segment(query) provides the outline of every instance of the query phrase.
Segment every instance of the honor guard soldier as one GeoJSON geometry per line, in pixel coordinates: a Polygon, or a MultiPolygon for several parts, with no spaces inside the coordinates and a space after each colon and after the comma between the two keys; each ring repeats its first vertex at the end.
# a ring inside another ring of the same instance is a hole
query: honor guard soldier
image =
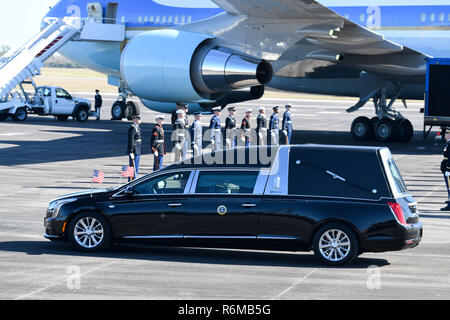
{"type": "Polygon", "coordinates": [[[445,133],[446,145],[443,151],[443,155],[444,159],[441,163],[441,171],[444,175],[444,178],[447,189],[448,195],[448,199],[446,202],[447,206],[443,208],[441,208],[441,211],[450,211],[450,164],[448,158],[449,160],[450,148],[450,131],[449,133],[450,128],[447,128],[445,133]]]}
{"type": "Polygon", "coordinates": [[[251,142],[251,115],[252,111],[253,110],[250,109],[246,110],[246,114],[242,121],[241,128],[243,131],[241,140],[244,142],[246,147],[249,147],[251,142]]]}
{"type": "Polygon", "coordinates": [[[289,145],[291,141],[293,131],[292,118],[290,113],[291,107],[289,104],[285,106],[286,110],[283,116],[282,127],[284,137],[284,141],[286,145],[289,145]]]}
{"type": "Polygon", "coordinates": [[[202,116],[201,112],[196,112],[195,115],[195,119],[190,129],[191,139],[191,144],[193,151],[193,155],[196,156],[201,155],[202,153],[203,133],[201,121],[202,116]]]}
{"type": "Polygon", "coordinates": [[[267,119],[265,115],[265,110],[262,106],[260,109],[259,107],[259,113],[257,119],[257,125],[256,129],[257,137],[257,145],[265,145],[267,140],[267,119]]]}
{"type": "Polygon", "coordinates": [[[183,152],[185,139],[185,129],[184,110],[180,109],[177,112],[177,119],[175,122],[175,127],[174,134],[175,148],[174,147],[175,154],[175,162],[180,162],[183,156],[183,152]]]}
{"type": "Polygon", "coordinates": [[[209,128],[211,131],[211,135],[212,151],[216,151],[220,149],[221,147],[221,130],[220,115],[221,109],[220,107],[216,107],[211,110],[214,112],[214,116],[211,119],[209,128]]]}
{"type": "Polygon", "coordinates": [[[95,99],[95,111],[97,115],[97,121],[100,120],[100,113],[103,101],[98,89],[94,91],[96,92],[95,99]]]}
{"type": "Polygon", "coordinates": [[[183,104],[177,102],[176,105],[176,109],[172,111],[171,118],[171,123],[173,127],[173,130],[177,129],[175,124],[178,118],[177,113],[177,111],[183,108],[183,104]]]}
{"type": "Polygon", "coordinates": [[[236,120],[234,115],[235,115],[236,108],[234,107],[230,107],[228,108],[229,114],[227,118],[226,117],[225,130],[225,145],[227,149],[236,147],[236,120]]]}
{"type": "Polygon", "coordinates": [[[277,145],[279,144],[279,120],[278,116],[280,108],[277,106],[273,108],[274,113],[272,115],[269,122],[269,135],[268,140],[270,144],[277,145]]]}
{"type": "MultiPolygon", "coordinates": [[[[188,104],[182,104],[182,109],[184,112],[185,130],[186,133],[190,132],[189,128],[188,109],[188,104]]],[[[183,156],[182,158],[183,162],[186,158],[188,153],[189,148],[189,144],[190,140],[188,137],[185,137],[183,148],[183,156]]]]}
{"type": "Polygon", "coordinates": [[[163,127],[164,116],[156,116],[156,124],[153,130],[151,140],[151,149],[153,153],[154,157],[154,163],[153,170],[156,171],[162,169],[164,155],[166,154],[165,143],[165,135],[163,127]]]}
{"type": "MultiPolygon", "coordinates": [[[[134,167],[135,175],[134,179],[138,178],[140,158],[142,151],[142,135],[140,127],[141,121],[141,115],[133,115],[132,118],[132,123],[128,131],[128,147],[127,152],[129,156],[129,162],[130,166],[134,167]]],[[[129,181],[133,180],[130,177],[129,181]]]]}

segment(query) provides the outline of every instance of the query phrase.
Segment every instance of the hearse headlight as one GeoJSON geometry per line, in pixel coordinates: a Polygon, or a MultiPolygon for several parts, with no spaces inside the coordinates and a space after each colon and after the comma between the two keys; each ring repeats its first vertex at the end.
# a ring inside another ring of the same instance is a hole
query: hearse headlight
{"type": "Polygon", "coordinates": [[[59,212],[62,206],[64,205],[75,201],[79,199],[75,198],[69,198],[71,199],[66,199],[53,201],[49,204],[48,211],[52,216],[53,218],[57,218],[59,214],[59,212]]]}

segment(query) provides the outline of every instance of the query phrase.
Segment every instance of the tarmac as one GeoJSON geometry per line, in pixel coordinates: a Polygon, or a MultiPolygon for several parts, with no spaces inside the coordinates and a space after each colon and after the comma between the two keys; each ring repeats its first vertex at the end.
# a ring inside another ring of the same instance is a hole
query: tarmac
{"type": "MultiPolygon", "coordinates": [[[[92,171],[97,168],[105,173],[105,184],[93,188],[117,186],[126,182],[120,178],[120,167],[127,164],[126,147],[128,123],[110,120],[110,107],[116,97],[105,95],[101,121],[90,120],[84,124],[76,121],[59,122],[52,118],[31,115],[25,123],[18,123],[8,120],[0,123],[0,299],[221,299],[431,299],[450,299],[450,214],[439,210],[447,199],[444,181],[439,169],[442,156],[443,142],[435,141],[433,135],[423,140],[423,115],[419,113],[422,103],[411,103],[407,110],[398,109],[411,120],[416,130],[413,140],[409,143],[356,142],[351,137],[349,131],[352,120],[359,115],[372,116],[373,108],[369,105],[353,115],[344,111],[355,103],[351,100],[293,100],[269,99],[238,104],[237,118],[239,125],[245,109],[253,107],[255,120],[259,106],[265,106],[269,118],[272,106],[293,103],[294,130],[293,144],[385,145],[390,148],[409,189],[417,201],[424,230],[424,238],[419,246],[405,251],[363,254],[351,265],[340,267],[325,267],[311,253],[279,252],[191,248],[172,248],[125,245],[116,246],[107,252],[90,254],[78,252],[66,243],[53,243],[43,238],[45,209],[52,199],[64,194],[91,189],[92,171]]],[[[143,118],[144,154],[141,163],[141,174],[150,173],[153,165],[149,141],[156,113],[141,106],[143,118]]],[[[203,124],[207,126],[210,116],[203,116],[203,124]]],[[[166,165],[172,161],[169,155],[165,159],[166,165]]],[[[77,95],[93,99],[92,95],[77,95]]],[[[221,117],[224,121],[227,114],[226,110],[221,117]]],[[[165,122],[171,122],[168,114],[165,122]]],[[[165,127],[170,133],[170,124],[165,127]]]]}

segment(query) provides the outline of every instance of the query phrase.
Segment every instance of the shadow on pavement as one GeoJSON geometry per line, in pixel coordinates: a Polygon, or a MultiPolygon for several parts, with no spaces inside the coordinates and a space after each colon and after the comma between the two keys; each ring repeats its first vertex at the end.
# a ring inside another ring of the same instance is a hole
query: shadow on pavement
{"type": "MultiPolygon", "coordinates": [[[[0,242],[0,251],[25,253],[29,255],[51,255],[104,258],[146,260],[172,262],[237,265],[246,265],[280,267],[323,268],[337,268],[324,265],[317,261],[312,253],[288,253],[257,251],[231,250],[213,249],[145,246],[131,245],[119,245],[113,246],[108,252],[94,253],[85,253],[75,250],[69,243],[59,242],[27,241],[11,241],[9,242],[0,242]]],[[[384,259],[379,259],[360,257],[352,264],[343,267],[347,268],[364,269],[375,265],[379,267],[390,265],[388,261],[384,259]]]]}

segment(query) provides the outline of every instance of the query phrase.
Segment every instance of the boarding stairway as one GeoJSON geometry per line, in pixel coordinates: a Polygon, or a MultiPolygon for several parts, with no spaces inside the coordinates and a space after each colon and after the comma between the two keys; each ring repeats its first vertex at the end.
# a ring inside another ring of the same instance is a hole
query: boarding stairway
{"type": "Polygon", "coordinates": [[[8,100],[8,96],[18,86],[28,79],[40,74],[40,70],[43,66],[45,61],[65,44],[81,32],[81,27],[70,23],[60,19],[55,21],[50,24],[37,35],[23,46],[16,50],[11,50],[0,58],[0,102],[8,100]]]}

